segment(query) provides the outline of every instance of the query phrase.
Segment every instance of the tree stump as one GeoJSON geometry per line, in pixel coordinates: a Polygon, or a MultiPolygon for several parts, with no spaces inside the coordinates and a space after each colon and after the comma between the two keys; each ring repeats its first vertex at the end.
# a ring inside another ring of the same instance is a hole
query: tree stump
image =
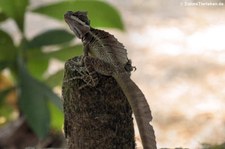
{"type": "Polygon", "coordinates": [[[63,96],[64,104],[63,102],[64,110],[64,127],[65,135],[67,139],[69,149],[135,149],[134,132],[133,121],[131,108],[125,96],[122,91],[113,77],[105,76],[98,73],[99,82],[96,87],[91,87],[87,86],[81,89],[78,88],[82,86],[86,83],[81,79],[76,79],[68,80],[81,75],[78,72],[70,67],[72,61],[79,61],[80,57],[74,57],[66,62],[65,67],[64,79],[63,88],[63,96]]]}

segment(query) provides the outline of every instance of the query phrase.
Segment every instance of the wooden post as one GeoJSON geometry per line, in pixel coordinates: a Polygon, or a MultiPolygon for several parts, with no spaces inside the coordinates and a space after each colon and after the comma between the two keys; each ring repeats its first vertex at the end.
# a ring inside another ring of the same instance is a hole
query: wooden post
{"type": "MultiPolygon", "coordinates": [[[[99,81],[98,86],[92,87],[86,87],[79,89],[84,83],[82,79],[74,79],[63,83],[64,117],[64,125],[65,135],[67,139],[69,149],[135,149],[134,132],[133,121],[131,108],[125,96],[120,88],[116,82],[112,77],[104,76],[98,73],[99,81]]],[[[76,77],[81,75],[74,70],[67,66],[72,61],[77,61],[80,57],[74,57],[66,62],[65,66],[64,81],[76,77]]]]}

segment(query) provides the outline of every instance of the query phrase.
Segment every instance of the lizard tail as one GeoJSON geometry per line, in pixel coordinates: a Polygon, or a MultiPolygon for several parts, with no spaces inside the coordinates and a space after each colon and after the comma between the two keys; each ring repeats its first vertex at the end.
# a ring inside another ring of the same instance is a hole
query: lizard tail
{"type": "Polygon", "coordinates": [[[144,149],[154,149],[158,148],[156,146],[155,136],[153,128],[149,123],[152,119],[150,108],[143,93],[142,92],[134,82],[132,81],[127,73],[121,73],[118,75],[114,76],[117,82],[120,86],[128,100],[129,104],[130,104],[136,119],[142,142],[144,149]]]}

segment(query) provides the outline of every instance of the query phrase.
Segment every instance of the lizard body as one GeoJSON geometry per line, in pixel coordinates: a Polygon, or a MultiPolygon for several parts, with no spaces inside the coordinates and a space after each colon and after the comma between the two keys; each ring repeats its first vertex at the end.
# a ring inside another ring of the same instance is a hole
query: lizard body
{"type": "Polygon", "coordinates": [[[132,67],[131,62],[127,57],[127,51],[121,43],[112,35],[107,32],[90,27],[90,22],[87,17],[87,13],[83,12],[76,12],[68,11],[64,16],[65,20],[71,29],[75,34],[78,38],[82,39],[84,47],[84,54],[83,61],[85,65],[89,64],[93,66],[95,71],[104,75],[113,76],[121,88],[127,98],[130,105],[134,113],[138,126],[144,149],[156,149],[156,143],[155,138],[154,131],[152,127],[149,123],[152,119],[151,111],[144,95],[138,87],[130,78],[130,71],[133,70],[133,65],[132,67]]]}

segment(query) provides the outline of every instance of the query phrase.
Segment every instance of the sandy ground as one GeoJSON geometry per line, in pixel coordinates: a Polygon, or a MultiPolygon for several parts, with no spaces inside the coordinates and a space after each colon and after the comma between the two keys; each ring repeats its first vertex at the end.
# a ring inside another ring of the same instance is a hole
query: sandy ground
{"type": "MultiPolygon", "coordinates": [[[[155,129],[158,143],[158,148],[165,147],[177,147],[200,148],[202,143],[208,143],[215,144],[225,142],[225,91],[224,87],[225,76],[225,72],[224,68],[225,64],[225,21],[224,17],[225,11],[225,6],[221,7],[195,7],[183,6],[177,1],[169,5],[163,4],[157,4],[147,1],[137,1],[133,0],[128,6],[128,1],[121,2],[117,1],[109,1],[121,11],[126,27],[126,33],[115,33],[120,40],[124,43],[127,48],[129,53],[129,57],[133,60],[133,64],[137,67],[137,71],[133,73],[132,77],[145,94],[151,107],[153,114],[153,125],[155,129]]],[[[142,148],[138,141],[138,148],[142,148]]],[[[140,140],[138,134],[136,140],[140,140]]]]}

